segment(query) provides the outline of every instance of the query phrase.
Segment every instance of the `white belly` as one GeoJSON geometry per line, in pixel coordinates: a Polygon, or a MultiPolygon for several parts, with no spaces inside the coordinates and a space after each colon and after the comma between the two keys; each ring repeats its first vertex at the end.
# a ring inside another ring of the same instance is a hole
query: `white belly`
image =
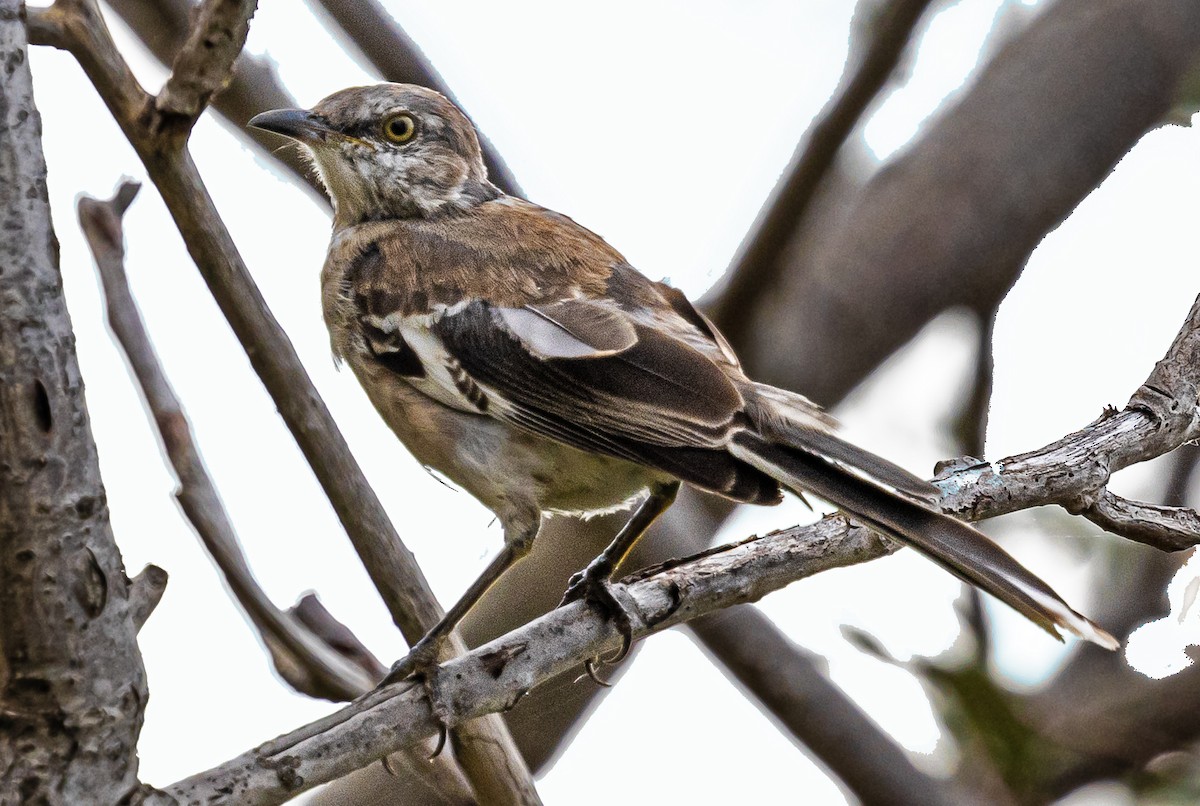
{"type": "Polygon", "coordinates": [[[534,509],[543,513],[592,515],[623,508],[652,483],[668,479],[663,473],[620,459],[589,453],[514,427],[484,415],[465,412],[440,404],[400,379],[375,366],[350,361],[380,414],[421,464],[436,470],[470,493],[505,521],[534,509]],[[374,372],[378,377],[363,377],[374,372]]]}

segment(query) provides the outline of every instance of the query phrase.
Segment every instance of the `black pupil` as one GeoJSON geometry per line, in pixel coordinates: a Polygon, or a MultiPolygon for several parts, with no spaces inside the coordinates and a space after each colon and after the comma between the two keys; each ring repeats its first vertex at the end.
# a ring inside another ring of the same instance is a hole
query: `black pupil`
{"type": "Polygon", "coordinates": [[[392,136],[398,138],[404,138],[410,133],[412,123],[406,118],[397,118],[389,122],[389,131],[392,136]]]}

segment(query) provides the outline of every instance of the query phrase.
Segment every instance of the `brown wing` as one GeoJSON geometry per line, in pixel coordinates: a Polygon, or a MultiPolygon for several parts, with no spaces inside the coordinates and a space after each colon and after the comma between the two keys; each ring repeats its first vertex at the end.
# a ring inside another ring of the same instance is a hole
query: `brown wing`
{"type": "Polygon", "coordinates": [[[582,449],[604,453],[661,469],[695,485],[741,500],[773,503],[778,497],[778,486],[772,479],[731,456],[725,448],[729,433],[745,424],[744,402],[737,387],[719,366],[697,350],[663,330],[643,325],[615,307],[589,300],[561,300],[550,305],[524,308],[519,312],[478,301],[438,319],[428,330],[452,360],[481,387],[488,399],[487,414],[582,449]]]}

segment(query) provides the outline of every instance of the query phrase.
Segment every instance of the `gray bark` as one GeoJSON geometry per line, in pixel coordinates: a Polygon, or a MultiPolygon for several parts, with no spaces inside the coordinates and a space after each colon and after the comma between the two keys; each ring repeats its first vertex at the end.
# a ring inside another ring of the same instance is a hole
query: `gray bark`
{"type": "Polygon", "coordinates": [[[0,803],[121,803],[138,791],[136,746],[147,689],[129,602],[130,585],[112,534],[58,267],[58,246],[51,225],[39,116],[33,100],[22,5],[18,0],[0,0],[0,173],[0,379],[0,803]]]}

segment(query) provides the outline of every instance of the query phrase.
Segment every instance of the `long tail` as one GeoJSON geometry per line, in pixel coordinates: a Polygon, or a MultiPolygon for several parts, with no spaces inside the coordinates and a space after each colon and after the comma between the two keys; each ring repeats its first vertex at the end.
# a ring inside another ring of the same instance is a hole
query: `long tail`
{"type": "Polygon", "coordinates": [[[764,427],[765,434],[743,431],[733,437],[730,450],[736,457],[776,479],[794,492],[812,492],[878,531],[912,546],[957,576],[1000,599],[1061,641],[1061,628],[1108,649],[1120,648],[1115,638],[1072,609],[1057,593],[1000,547],[970,525],[938,510],[932,496],[936,488],[906,471],[809,424],[774,418],[764,427]]]}

